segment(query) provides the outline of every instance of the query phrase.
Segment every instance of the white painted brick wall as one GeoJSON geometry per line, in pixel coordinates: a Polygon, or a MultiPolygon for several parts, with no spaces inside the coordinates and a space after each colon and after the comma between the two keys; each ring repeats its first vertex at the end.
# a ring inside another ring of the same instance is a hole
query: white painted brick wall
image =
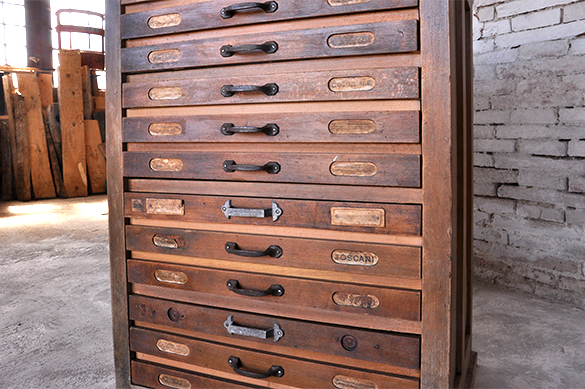
{"type": "Polygon", "coordinates": [[[585,0],[474,0],[474,44],[475,140],[474,145],[475,185],[475,273],[481,279],[539,295],[572,302],[585,308],[585,0]]]}

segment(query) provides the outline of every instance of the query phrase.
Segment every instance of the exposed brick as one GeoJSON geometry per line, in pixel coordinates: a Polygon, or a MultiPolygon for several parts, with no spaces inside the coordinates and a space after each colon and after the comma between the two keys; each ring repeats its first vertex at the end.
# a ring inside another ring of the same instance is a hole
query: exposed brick
{"type": "Polygon", "coordinates": [[[519,51],[519,55],[518,59],[530,60],[535,58],[554,57],[559,57],[567,54],[569,49],[569,41],[566,39],[562,40],[550,41],[542,42],[528,43],[520,46],[519,51]]]}
{"type": "Polygon", "coordinates": [[[585,38],[581,38],[571,41],[571,45],[570,54],[575,55],[581,55],[585,54],[585,38]]]}
{"type": "Polygon", "coordinates": [[[508,33],[511,31],[511,27],[510,20],[506,19],[502,20],[484,23],[484,29],[483,27],[482,37],[488,37],[495,36],[508,33]]]}
{"type": "Polygon", "coordinates": [[[506,231],[496,230],[492,228],[487,228],[479,226],[474,227],[474,239],[503,244],[508,244],[508,234],[506,231]]]}
{"type": "Polygon", "coordinates": [[[534,205],[522,203],[518,203],[517,206],[517,215],[523,217],[536,219],[540,217],[541,213],[541,207],[534,205]]]}
{"type": "MultiPolygon", "coordinates": [[[[568,224],[572,224],[576,225],[583,226],[585,225],[585,210],[568,209],[566,212],[566,219],[568,224]]],[[[585,265],[584,268],[585,270],[585,265]]]]}
{"type": "MultiPolygon", "coordinates": [[[[583,176],[572,176],[570,177],[569,178],[569,192],[578,193],[585,193],[585,177],[583,176]]],[[[580,173],[583,174],[583,172],[580,173]]]]}
{"type": "Polygon", "coordinates": [[[474,67],[474,80],[494,80],[496,77],[495,69],[496,69],[495,65],[481,65],[475,64],[474,67]]]}
{"type": "Polygon", "coordinates": [[[479,65],[492,64],[501,64],[510,63],[516,61],[519,53],[519,49],[503,49],[487,53],[485,53],[474,56],[474,63],[479,65]]]}
{"type": "Polygon", "coordinates": [[[473,157],[474,161],[474,166],[485,167],[493,167],[494,165],[494,160],[493,155],[483,153],[479,153],[475,152],[473,157]]]}
{"type": "MultiPolygon", "coordinates": [[[[545,86],[539,84],[539,80],[520,80],[517,85],[516,91],[507,95],[493,95],[490,99],[490,109],[497,110],[509,109],[510,107],[523,108],[531,108],[535,107],[546,108],[556,108],[560,106],[572,106],[579,103],[583,99],[584,91],[580,90],[579,91],[567,89],[564,93],[557,91],[558,86],[548,90],[545,86]]],[[[546,80],[556,80],[557,85],[562,85],[559,77],[547,77],[546,80]]]]}
{"type": "MultiPolygon", "coordinates": [[[[525,78],[532,79],[543,76],[561,76],[583,73],[583,59],[579,57],[564,56],[559,58],[546,58],[536,59],[529,61],[519,61],[496,66],[496,74],[499,79],[512,78],[525,78]]],[[[480,56],[488,56],[492,53],[485,53],[480,56]]]]}
{"type": "MultiPolygon", "coordinates": [[[[585,74],[575,74],[573,75],[568,75],[561,77],[562,83],[568,90],[575,90],[585,92],[585,74]]],[[[583,41],[585,45],[585,38],[583,41]]]]}
{"type": "Polygon", "coordinates": [[[489,110],[483,111],[475,112],[474,116],[475,118],[475,124],[502,124],[510,122],[510,116],[511,112],[508,110],[489,110]]]}
{"type": "Polygon", "coordinates": [[[563,8],[563,22],[568,22],[585,19],[585,2],[580,1],[576,3],[568,5],[563,8]]]}
{"type": "Polygon", "coordinates": [[[496,7],[496,11],[499,18],[511,16],[534,11],[557,5],[567,4],[576,1],[574,0],[517,0],[515,1],[506,1],[496,7]]]}
{"type": "Polygon", "coordinates": [[[518,109],[511,112],[510,123],[515,124],[555,124],[557,120],[557,113],[555,109],[518,109]]]}
{"type": "Polygon", "coordinates": [[[518,125],[514,126],[510,125],[498,125],[496,128],[496,137],[502,139],[562,139],[581,138],[585,137],[585,126],[564,126],[560,125],[554,126],[530,125],[518,125]]]}
{"type": "Polygon", "coordinates": [[[477,209],[486,213],[491,214],[497,213],[498,214],[512,214],[516,212],[516,206],[517,202],[512,200],[488,197],[481,197],[477,196],[475,199],[474,204],[477,209]]]}
{"type": "Polygon", "coordinates": [[[478,196],[496,196],[497,194],[497,189],[496,184],[487,182],[476,182],[478,181],[474,182],[474,194],[478,196]]]}
{"type": "Polygon", "coordinates": [[[517,215],[520,216],[533,219],[539,219],[561,223],[565,222],[565,214],[564,210],[548,207],[544,207],[532,204],[518,203],[517,208],[517,215]]]}
{"type": "Polygon", "coordinates": [[[513,140],[484,139],[476,139],[474,142],[474,147],[475,151],[480,152],[498,152],[511,153],[515,151],[515,146],[516,142],[513,140]]]}
{"type": "Polygon", "coordinates": [[[497,4],[503,3],[507,0],[474,0],[473,3],[474,7],[480,7],[492,5],[497,4]]]}
{"type": "Polygon", "coordinates": [[[541,213],[540,218],[544,220],[562,223],[565,221],[565,214],[564,210],[552,208],[543,208],[541,213]]]}
{"type": "Polygon", "coordinates": [[[569,142],[568,153],[569,156],[576,157],[585,157],[585,141],[584,141],[572,140],[574,141],[569,142]]]}
{"type": "Polygon", "coordinates": [[[489,214],[484,212],[478,211],[474,211],[474,224],[477,225],[482,225],[489,220],[489,214]]]}
{"type": "Polygon", "coordinates": [[[536,155],[563,156],[567,155],[567,142],[563,142],[555,140],[522,140],[519,144],[518,151],[521,153],[536,155]]]}
{"type": "Polygon", "coordinates": [[[486,22],[484,21],[489,21],[493,19],[495,14],[495,7],[493,6],[488,6],[490,7],[485,7],[479,8],[475,14],[478,17],[479,21],[486,22]]]}
{"type": "Polygon", "coordinates": [[[567,189],[567,176],[560,174],[553,174],[539,170],[520,170],[518,176],[518,184],[522,186],[548,189],[565,190],[567,189]]]}
{"type": "Polygon", "coordinates": [[[513,154],[494,154],[494,167],[501,169],[524,169],[536,171],[545,171],[551,174],[556,174],[561,173],[569,175],[570,174],[578,174],[585,171],[585,160],[565,159],[550,158],[538,156],[519,155],[513,154]]]}
{"type": "Polygon", "coordinates": [[[562,24],[531,30],[510,33],[496,36],[495,41],[497,48],[503,48],[512,47],[528,43],[536,42],[540,42],[572,37],[585,33],[585,24],[580,21],[576,21],[568,24],[562,24]]]}
{"type": "Polygon", "coordinates": [[[474,100],[474,109],[479,111],[482,110],[489,110],[491,106],[489,96],[476,94],[473,96],[474,100]]]}
{"type": "Polygon", "coordinates": [[[559,114],[560,122],[564,124],[576,124],[581,125],[585,124],[585,107],[578,107],[580,108],[560,109],[559,114]]]}
{"type": "Polygon", "coordinates": [[[567,193],[554,190],[533,188],[529,188],[517,186],[502,185],[498,189],[498,197],[505,198],[536,202],[554,205],[557,204],[562,204],[569,207],[585,209],[585,196],[579,194],[567,193]]]}
{"type": "Polygon", "coordinates": [[[512,28],[513,31],[520,31],[542,27],[549,26],[557,24],[561,22],[561,12],[560,8],[555,8],[542,11],[525,14],[511,18],[512,28]]]}
{"type": "Polygon", "coordinates": [[[474,128],[474,138],[477,139],[491,139],[495,137],[495,127],[490,125],[475,125],[474,128]]]}
{"type": "Polygon", "coordinates": [[[560,273],[578,275],[580,268],[580,264],[576,262],[571,260],[571,258],[557,258],[553,256],[546,256],[548,257],[541,258],[535,261],[534,264],[538,268],[552,271],[556,273],[560,273]]]}
{"type": "Polygon", "coordinates": [[[473,41],[473,49],[474,53],[478,54],[481,53],[490,52],[494,50],[495,46],[495,41],[492,39],[482,39],[478,40],[473,41]]]}

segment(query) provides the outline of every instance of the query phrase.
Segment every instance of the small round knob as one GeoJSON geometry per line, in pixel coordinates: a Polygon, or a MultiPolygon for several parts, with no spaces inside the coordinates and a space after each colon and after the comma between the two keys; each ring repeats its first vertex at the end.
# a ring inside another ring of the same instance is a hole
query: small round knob
{"type": "Polygon", "coordinates": [[[358,346],[358,342],[356,338],[354,336],[348,335],[344,335],[341,340],[341,344],[344,349],[348,351],[352,351],[356,350],[358,346]]]}
{"type": "Polygon", "coordinates": [[[178,322],[179,321],[181,317],[181,313],[176,309],[174,308],[170,308],[168,311],[168,316],[170,320],[174,322],[178,322]]]}

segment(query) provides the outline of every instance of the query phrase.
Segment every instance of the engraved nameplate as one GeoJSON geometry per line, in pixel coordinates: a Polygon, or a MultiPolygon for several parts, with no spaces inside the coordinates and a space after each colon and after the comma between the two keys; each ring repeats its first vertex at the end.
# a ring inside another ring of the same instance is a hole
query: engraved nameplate
{"type": "Polygon", "coordinates": [[[181,356],[187,356],[190,354],[190,350],[188,346],[183,344],[173,342],[161,339],[159,339],[156,344],[157,347],[160,351],[181,356]]]}
{"type": "Polygon", "coordinates": [[[358,32],[356,33],[351,33],[335,34],[330,36],[327,41],[329,47],[336,49],[341,48],[366,47],[374,43],[375,37],[373,33],[369,32],[358,32]]]}
{"type": "Polygon", "coordinates": [[[379,262],[379,258],[375,253],[371,252],[357,251],[340,250],[336,250],[332,252],[331,257],[334,262],[338,264],[360,266],[375,266],[379,262]]]}
{"type": "Polygon", "coordinates": [[[150,135],[157,136],[173,136],[181,134],[183,131],[181,124],[177,123],[153,123],[149,125],[148,131],[150,135]]]}
{"type": "Polygon", "coordinates": [[[167,283],[182,285],[187,284],[188,278],[186,274],[182,272],[178,272],[159,269],[155,271],[155,276],[156,280],[160,282],[167,283]]]}
{"type": "Polygon", "coordinates": [[[365,177],[370,177],[376,175],[377,171],[377,167],[374,163],[368,162],[349,162],[339,161],[331,164],[330,169],[331,174],[335,176],[365,177]]]}
{"type": "Polygon", "coordinates": [[[361,120],[352,119],[348,120],[334,120],[329,123],[329,129],[330,133],[335,134],[369,134],[373,133],[376,129],[376,123],[371,120],[361,120]]]}
{"type": "Polygon", "coordinates": [[[182,170],[184,166],[183,161],[180,159],[173,158],[169,159],[165,158],[152,158],[149,164],[150,168],[154,171],[177,172],[182,170]]]}
{"type": "Polygon", "coordinates": [[[364,76],[360,77],[352,77],[334,78],[329,81],[329,89],[334,92],[346,92],[363,91],[367,91],[371,90],[375,87],[376,83],[375,79],[373,77],[364,76]]]}
{"type": "Polygon", "coordinates": [[[341,208],[333,207],[331,210],[331,221],[332,225],[351,226],[380,227],[385,227],[385,209],[369,208],[341,208]]]}
{"type": "Polygon", "coordinates": [[[149,214],[174,215],[184,215],[184,207],[183,200],[177,199],[152,199],[146,198],[146,213],[149,214]]]}
{"type": "Polygon", "coordinates": [[[181,98],[183,95],[183,90],[179,87],[157,87],[149,90],[148,97],[152,100],[173,100],[181,98]]]}
{"type": "Polygon", "coordinates": [[[160,374],[158,379],[159,379],[160,384],[167,387],[175,389],[191,389],[192,387],[190,382],[185,379],[164,374],[160,374]]]}
{"type": "Polygon", "coordinates": [[[153,244],[157,247],[172,249],[176,249],[180,248],[185,247],[186,243],[184,239],[180,236],[176,236],[158,235],[158,234],[153,237],[153,244]]]}
{"type": "Polygon", "coordinates": [[[333,378],[332,382],[335,387],[339,389],[378,389],[378,385],[374,382],[369,380],[357,379],[345,376],[338,375],[333,378]]]}
{"type": "Polygon", "coordinates": [[[149,53],[148,58],[149,62],[154,64],[163,63],[169,63],[178,61],[181,59],[182,53],[179,49],[170,49],[168,50],[161,50],[153,51],[149,53]]]}
{"type": "Polygon", "coordinates": [[[379,300],[376,296],[370,295],[359,295],[347,293],[340,292],[336,292],[333,296],[333,300],[337,305],[342,306],[359,308],[370,309],[376,309],[379,305],[379,300]]]}
{"type": "Polygon", "coordinates": [[[152,29],[157,29],[161,28],[177,26],[181,23],[182,19],[181,15],[177,13],[169,14],[155,16],[151,17],[148,21],[148,26],[152,29]]]}
{"type": "Polygon", "coordinates": [[[327,0],[329,5],[334,6],[340,6],[357,4],[366,3],[370,2],[372,0],[327,0]]]}

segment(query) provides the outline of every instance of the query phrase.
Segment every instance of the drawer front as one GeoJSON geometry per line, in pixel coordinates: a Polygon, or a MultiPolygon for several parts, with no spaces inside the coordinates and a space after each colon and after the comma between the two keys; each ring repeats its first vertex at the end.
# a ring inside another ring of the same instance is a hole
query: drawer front
{"type": "Polygon", "coordinates": [[[128,73],[170,69],[191,68],[231,64],[346,56],[411,52],[418,50],[417,20],[405,20],[392,22],[364,24],[353,26],[345,26],[242,35],[145,46],[141,46],[122,49],[121,58],[122,71],[128,73]]]}
{"type": "Polygon", "coordinates": [[[242,376],[257,377],[257,384],[279,384],[302,388],[331,388],[335,389],[358,388],[418,388],[418,380],[401,378],[389,375],[367,373],[357,370],[251,351],[191,338],[172,335],[134,327],[130,329],[130,342],[132,351],[151,355],[197,366],[204,366],[208,369],[220,372],[235,380],[242,376]],[[171,345],[182,351],[182,355],[163,352],[159,349],[161,344],[171,345]]]}
{"type": "Polygon", "coordinates": [[[418,143],[420,138],[420,111],[390,111],[388,112],[334,112],[291,114],[266,113],[260,114],[237,114],[189,116],[142,117],[128,117],[123,119],[123,142],[211,142],[234,143],[238,142],[273,143],[296,142],[361,143],[418,143]]]}
{"type": "Polygon", "coordinates": [[[133,283],[189,292],[201,298],[205,295],[212,295],[223,301],[228,300],[232,303],[240,302],[242,307],[260,304],[275,309],[278,315],[292,315],[296,310],[305,312],[309,309],[314,312],[322,311],[337,312],[363,317],[370,316],[416,321],[420,320],[420,293],[415,291],[373,287],[272,276],[209,269],[138,260],[128,260],[128,282],[133,283]]]}
{"type": "MultiPolygon", "coordinates": [[[[231,345],[234,339],[244,341],[243,346],[264,351],[272,351],[287,355],[291,353],[291,349],[323,354],[324,359],[338,358],[337,363],[359,368],[360,361],[365,361],[396,366],[398,373],[408,375],[418,375],[420,359],[419,357],[420,338],[416,336],[400,335],[375,331],[369,331],[346,327],[320,325],[307,322],[205,307],[196,305],[185,304],[135,295],[131,295],[129,306],[131,320],[169,327],[169,331],[176,329],[224,337],[220,341],[231,345]]],[[[173,354],[173,349],[162,350],[173,354]]]]}
{"type": "Polygon", "coordinates": [[[173,195],[166,195],[139,193],[126,193],[125,198],[125,211],[127,217],[211,223],[298,227],[374,233],[379,234],[414,235],[419,236],[421,231],[421,205],[378,204],[290,200],[282,199],[173,195]]]}
{"type": "Polygon", "coordinates": [[[420,187],[420,155],[364,154],[348,154],[338,153],[334,154],[282,153],[247,153],[235,152],[227,153],[197,152],[124,152],[124,176],[129,177],[212,180],[235,181],[250,181],[300,183],[416,187],[420,187]]]}
{"type": "Polygon", "coordinates": [[[126,250],[163,254],[253,263],[257,264],[348,273],[365,275],[392,276],[406,278],[421,279],[421,248],[412,247],[337,241],[291,238],[234,233],[227,233],[155,227],[130,226],[126,226],[126,250]]]}
{"type": "Polygon", "coordinates": [[[158,82],[128,83],[123,85],[123,104],[124,108],[143,107],[156,107],[192,105],[263,103],[307,101],[317,101],[391,99],[417,99],[419,95],[419,67],[403,67],[390,69],[344,70],[234,77],[220,77],[218,69],[218,78],[184,79],[158,82]]]}
{"type": "MultiPolygon", "coordinates": [[[[320,16],[409,7],[413,7],[418,4],[418,0],[297,0],[273,1],[266,5],[245,10],[238,10],[232,11],[234,5],[241,4],[233,0],[216,0],[186,5],[170,8],[156,9],[121,15],[121,35],[122,39],[152,36],[230,26],[296,19],[320,16]]],[[[123,5],[130,1],[122,1],[123,5]]]]}
{"type": "Polygon", "coordinates": [[[255,386],[232,382],[227,380],[213,379],[202,375],[171,369],[158,365],[137,361],[131,361],[132,379],[132,383],[144,387],[159,389],[185,389],[210,388],[226,389],[255,388],[255,386]]]}

